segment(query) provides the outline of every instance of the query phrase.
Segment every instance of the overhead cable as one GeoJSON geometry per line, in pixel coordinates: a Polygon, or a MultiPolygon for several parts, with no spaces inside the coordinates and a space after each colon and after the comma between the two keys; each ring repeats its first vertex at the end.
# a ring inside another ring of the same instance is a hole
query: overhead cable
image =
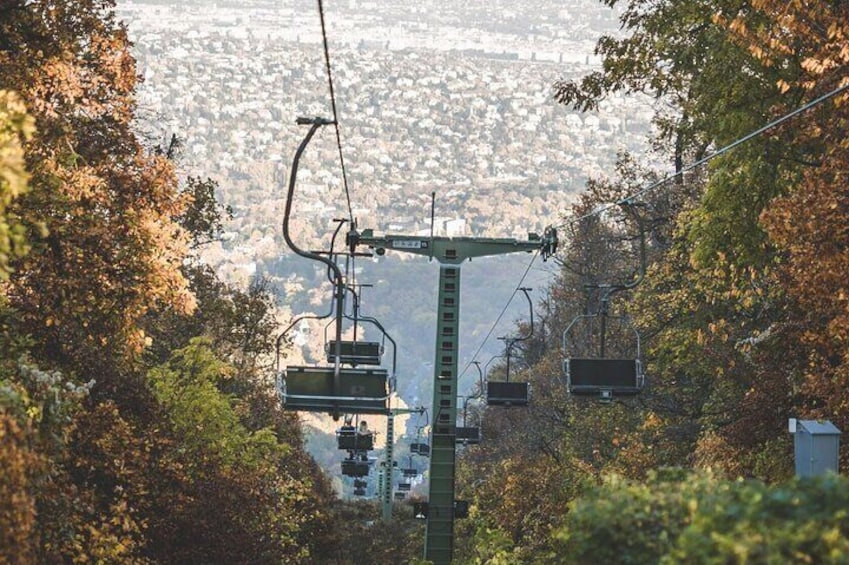
{"type": "Polygon", "coordinates": [[[752,132],[723,147],[715,152],[684,167],[679,171],[665,177],[614,203],[599,207],[588,213],[565,222],[556,227],[563,227],[575,224],[585,219],[599,215],[627,201],[637,199],[658,188],[670,181],[724,154],[742,144],[760,135],[794,117],[849,89],[849,82],[780,117],[752,132]]]}
{"type": "Polygon", "coordinates": [[[322,36],[328,82],[332,109],[333,119],[340,163],[342,172],[343,184],[347,205],[349,217],[352,227],[354,222],[349,187],[346,170],[342,147],[339,123],[333,83],[326,27],[322,0],[318,0],[318,6],[321,24],[322,36]]]}

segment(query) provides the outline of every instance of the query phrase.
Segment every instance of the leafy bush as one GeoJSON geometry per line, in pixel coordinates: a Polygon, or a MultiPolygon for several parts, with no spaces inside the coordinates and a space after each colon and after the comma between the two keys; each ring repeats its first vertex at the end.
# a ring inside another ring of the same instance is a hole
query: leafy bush
{"type": "Polygon", "coordinates": [[[772,486],[753,480],[730,481],[718,479],[710,474],[665,470],[651,473],[643,484],[610,476],[604,484],[572,503],[564,526],[554,532],[559,562],[568,563],[614,563],[631,564],[654,563],[741,563],[847,563],[849,556],[849,480],[835,475],[812,479],[797,479],[782,485],[772,486]]]}

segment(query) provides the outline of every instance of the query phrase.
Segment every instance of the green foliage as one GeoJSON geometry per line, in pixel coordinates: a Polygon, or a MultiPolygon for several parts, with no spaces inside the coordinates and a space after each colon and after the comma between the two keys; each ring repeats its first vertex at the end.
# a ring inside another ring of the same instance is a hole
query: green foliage
{"type": "Polygon", "coordinates": [[[389,565],[406,565],[412,563],[419,563],[425,565],[430,562],[420,560],[423,550],[423,522],[413,518],[412,507],[408,504],[395,504],[393,510],[393,520],[387,524],[380,519],[380,506],[370,502],[333,500],[333,508],[327,510],[334,516],[337,527],[329,533],[324,545],[318,547],[312,562],[339,565],[358,565],[362,563],[377,563],[389,565]]]}
{"type": "Polygon", "coordinates": [[[34,133],[34,120],[27,113],[23,103],[15,93],[0,89],[0,280],[7,278],[10,258],[21,254],[26,249],[23,226],[9,213],[9,207],[16,198],[26,192],[29,175],[25,170],[23,143],[34,133]]]}
{"type": "Polygon", "coordinates": [[[725,481],[708,474],[690,474],[680,471],[664,471],[650,474],[643,484],[616,477],[609,477],[603,485],[587,493],[572,504],[564,526],[554,533],[560,544],[558,555],[564,563],[827,563],[841,563],[849,559],[849,515],[846,511],[849,494],[847,479],[833,475],[813,480],[798,480],[770,487],[759,481],[725,481]]]}
{"type": "Polygon", "coordinates": [[[216,240],[220,235],[223,229],[222,219],[232,219],[233,212],[231,206],[222,206],[216,199],[215,194],[218,184],[210,179],[203,180],[198,177],[189,177],[182,192],[190,197],[190,203],[178,219],[181,226],[189,233],[192,240],[191,248],[195,249],[216,240]]]}
{"type": "Polygon", "coordinates": [[[182,438],[192,464],[205,465],[210,457],[216,458],[216,463],[230,468],[237,463],[255,468],[263,463],[269,464],[285,454],[284,446],[278,444],[273,432],[266,428],[250,432],[242,425],[234,408],[235,398],[219,391],[232,376],[233,369],[215,357],[206,341],[195,339],[186,348],[176,351],[167,365],[154,368],[149,374],[157,397],[164,406],[175,429],[182,438]]]}

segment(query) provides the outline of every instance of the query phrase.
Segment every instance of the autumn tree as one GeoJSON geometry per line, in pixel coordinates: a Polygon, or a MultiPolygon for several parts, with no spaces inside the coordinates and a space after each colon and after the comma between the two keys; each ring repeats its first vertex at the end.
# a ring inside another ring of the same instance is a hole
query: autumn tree
{"type": "MultiPolygon", "coordinates": [[[[677,424],[696,455],[681,462],[723,465],[732,461],[739,465],[728,471],[780,476],[776,460],[786,457],[787,438],[780,435],[784,420],[792,410],[794,385],[787,369],[787,352],[775,331],[786,316],[787,297],[776,276],[784,255],[760,219],[775,200],[793,191],[806,165],[823,147],[814,138],[797,135],[795,128],[783,128],[751,140],[711,162],[698,203],[670,220],[675,228],[669,254],[650,268],[646,286],[638,293],[639,322],[649,336],[649,370],[655,390],[655,415],[665,425],[677,424]]],[[[628,34],[621,39],[605,38],[597,46],[605,61],[604,69],[578,82],[558,82],[559,101],[587,108],[614,90],[648,93],[673,109],[658,112],[659,144],[673,151],[676,172],[681,170],[684,156],[696,159],[739,138],[806,100],[803,90],[790,88],[817,49],[817,40],[787,39],[784,20],[788,12],[766,9],[763,2],[746,3],[686,1],[647,2],[635,0],[626,3],[621,21],[628,34]],[[780,51],[780,63],[773,64],[763,55],[780,51]],[[762,37],[757,44],[740,38],[762,37]]],[[[803,18],[811,32],[836,35],[827,18],[840,20],[841,6],[824,5],[803,18]]],[[[687,175],[678,176],[660,190],[672,192],[687,184],[687,175]]]]}
{"type": "MultiPolygon", "coordinates": [[[[7,294],[32,335],[38,335],[39,359],[56,363],[72,362],[81,371],[105,364],[105,354],[117,360],[138,352],[145,342],[137,321],[153,304],[169,304],[180,310],[190,310],[194,303],[178,267],[185,252],[186,238],[175,221],[186,204],[177,193],[173,168],[164,157],[151,156],[137,141],[131,128],[137,74],[124,27],[115,23],[111,0],[92,0],[71,3],[13,1],[4,3],[0,42],[0,88],[16,89],[35,120],[36,132],[26,146],[25,159],[30,176],[30,191],[11,209],[28,228],[31,253],[15,262],[7,294]]],[[[102,374],[99,379],[104,386],[108,379],[102,374]]]]}
{"type": "Polygon", "coordinates": [[[0,225],[3,281],[0,293],[0,429],[4,439],[0,463],[8,472],[0,481],[3,555],[13,555],[20,562],[302,562],[310,560],[332,526],[320,506],[331,490],[303,449],[296,418],[283,412],[260,368],[271,341],[270,297],[261,286],[245,294],[228,288],[199,268],[193,290],[184,270],[191,245],[220,230],[212,184],[192,181],[181,191],[169,155],[143,146],[134,134],[136,71],[124,26],[115,21],[112,0],[69,2],[12,0],[0,6],[0,225]],[[195,319],[195,290],[212,311],[195,319]],[[194,339],[204,337],[223,349],[215,352],[194,339]]]}
{"type": "MultiPolygon", "coordinates": [[[[786,295],[781,322],[771,326],[769,339],[781,342],[782,369],[800,395],[793,405],[796,415],[830,419],[843,429],[849,424],[844,411],[849,373],[849,349],[847,345],[847,275],[849,268],[846,251],[847,233],[845,228],[849,199],[845,181],[849,167],[849,145],[846,134],[849,129],[848,96],[845,90],[807,113],[804,119],[783,126],[783,132],[791,133],[795,139],[792,157],[800,166],[791,189],[769,203],[761,215],[761,220],[770,238],[780,251],[782,260],[777,269],[779,284],[786,295]]],[[[763,28],[752,24],[752,15],[744,12],[720,21],[733,33],[733,38],[768,68],[785,68],[790,70],[775,85],[786,93],[789,101],[809,101],[849,85],[849,7],[844,3],[787,4],[766,0],[752,0],[752,11],[776,24],[763,28]]],[[[776,108],[775,112],[789,112],[794,104],[785,102],[776,108]]]]}

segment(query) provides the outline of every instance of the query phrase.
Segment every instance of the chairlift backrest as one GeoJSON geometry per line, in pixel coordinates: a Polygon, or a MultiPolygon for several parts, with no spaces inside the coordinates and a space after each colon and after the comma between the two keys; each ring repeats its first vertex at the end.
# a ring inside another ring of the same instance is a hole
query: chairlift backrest
{"type": "Polygon", "coordinates": [[[369,461],[353,460],[343,460],[341,465],[342,469],[342,473],[344,476],[357,477],[369,476],[370,466],[369,461]]]}
{"type": "Polygon", "coordinates": [[[526,406],[529,402],[529,383],[525,382],[486,381],[487,404],[491,406],[526,406]]]}
{"type": "Polygon", "coordinates": [[[348,427],[343,427],[336,432],[338,449],[343,450],[358,451],[369,451],[374,449],[374,436],[373,432],[365,433],[360,433],[352,426],[348,427]]]}
{"type": "Polygon", "coordinates": [[[618,395],[636,395],[643,389],[645,379],[642,367],[640,336],[627,316],[616,316],[592,314],[577,316],[567,327],[563,335],[563,348],[564,354],[563,369],[568,391],[571,395],[586,396],[594,395],[606,400],[618,395]]]}
{"type": "MultiPolygon", "coordinates": [[[[378,342],[352,341],[339,341],[340,349],[340,362],[344,364],[357,365],[380,365],[384,349],[382,344],[378,342]]],[[[331,363],[335,362],[336,344],[336,340],[330,340],[325,346],[327,362],[331,363]]]]}
{"type": "Polygon", "coordinates": [[[410,451],[411,453],[426,457],[430,455],[430,448],[429,444],[421,442],[415,442],[410,444],[410,451]]]}
{"type": "Polygon", "coordinates": [[[318,412],[360,414],[386,414],[388,410],[389,392],[387,371],[379,368],[367,369],[340,368],[337,387],[335,383],[335,372],[333,367],[289,366],[283,373],[281,394],[284,407],[291,410],[318,412]]]}
{"type": "Polygon", "coordinates": [[[479,444],[481,440],[480,435],[480,427],[456,426],[455,439],[456,443],[471,444],[479,444]]]}
{"type": "Polygon", "coordinates": [[[566,376],[568,393],[575,395],[599,395],[603,398],[607,398],[617,395],[632,395],[637,394],[643,389],[644,381],[640,359],[593,359],[573,358],[564,360],[564,372],[566,376]]]}

